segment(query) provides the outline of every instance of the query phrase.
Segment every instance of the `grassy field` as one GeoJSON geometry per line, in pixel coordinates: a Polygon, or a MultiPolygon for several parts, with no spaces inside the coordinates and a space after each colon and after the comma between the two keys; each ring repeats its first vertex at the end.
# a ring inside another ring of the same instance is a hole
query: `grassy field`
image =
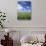
{"type": "Polygon", "coordinates": [[[31,12],[17,12],[17,19],[20,20],[31,20],[31,12]]]}

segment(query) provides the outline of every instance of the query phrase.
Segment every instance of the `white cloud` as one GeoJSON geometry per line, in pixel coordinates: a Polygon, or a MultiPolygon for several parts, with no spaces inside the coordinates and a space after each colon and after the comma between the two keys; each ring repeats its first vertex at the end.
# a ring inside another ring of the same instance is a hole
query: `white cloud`
{"type": "Polygon", "coordinates": [[[28,12],[31,12],[31,10],[29,9],[29,7],[27,6],[27,9],[24,8],[24,7],[21,6],[20,4],[17,5],[17,9],[18,11],[28,11],[28,12]],[[28,10],[27,9],[28,9],[28,10]]]}
{"type": "Polygon", "coordinates": [[[17,7],[17,8],[19,11],[23,9],[23,7],[22,6],[18,4],[17,7]]]}

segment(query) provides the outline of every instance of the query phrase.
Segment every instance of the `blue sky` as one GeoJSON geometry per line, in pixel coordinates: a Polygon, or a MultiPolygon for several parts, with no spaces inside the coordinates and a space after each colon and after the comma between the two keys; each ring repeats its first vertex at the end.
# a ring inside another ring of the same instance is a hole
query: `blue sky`
{"type": "Polygon", "coordinates": [[[32,9],[31,1],[18,1],[17,7],[18,11],[31,11],[32,9]]]}

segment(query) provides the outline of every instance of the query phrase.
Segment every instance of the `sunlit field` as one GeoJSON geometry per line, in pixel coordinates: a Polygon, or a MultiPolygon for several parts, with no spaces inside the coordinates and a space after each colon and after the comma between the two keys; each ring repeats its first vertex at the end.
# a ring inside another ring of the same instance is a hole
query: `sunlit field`
{"type": "Polygon", "coordinates": [[[17,19],[20,20],[30,20],[31,18],[31,12],[17,12],[17,16],[18,14],[17,19]]]}

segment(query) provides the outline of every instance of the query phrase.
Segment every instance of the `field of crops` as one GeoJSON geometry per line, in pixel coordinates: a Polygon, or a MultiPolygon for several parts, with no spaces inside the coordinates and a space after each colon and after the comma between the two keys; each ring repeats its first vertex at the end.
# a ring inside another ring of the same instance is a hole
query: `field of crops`
{"type": "Polygon", "coordinates": [[[31,12],[17,12],[17,19],[20,20],[30,20],[31,18],[31,12]]]}

